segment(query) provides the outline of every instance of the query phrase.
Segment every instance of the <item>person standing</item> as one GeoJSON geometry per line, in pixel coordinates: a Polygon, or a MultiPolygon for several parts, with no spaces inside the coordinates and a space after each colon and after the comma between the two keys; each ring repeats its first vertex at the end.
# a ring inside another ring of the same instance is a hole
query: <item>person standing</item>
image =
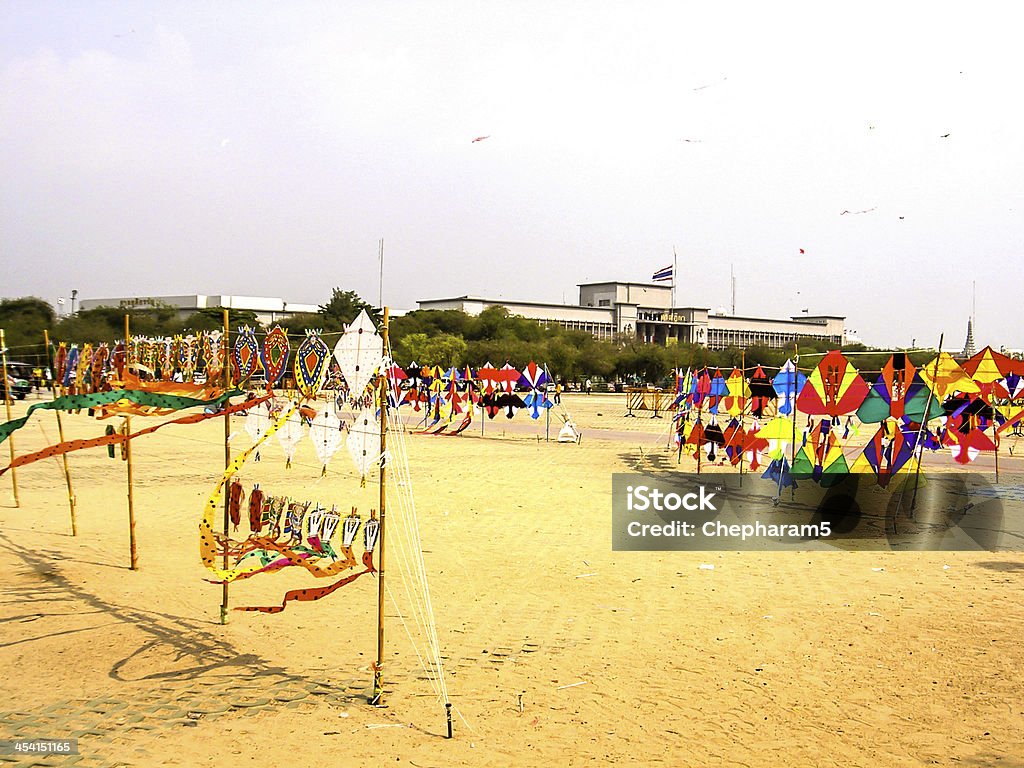
{"type": "Polygon", "coordinates": [[[586,395],[590,395],[592,391],[592,381],[588,378],[585,382],[585,391],[586,395]]]}

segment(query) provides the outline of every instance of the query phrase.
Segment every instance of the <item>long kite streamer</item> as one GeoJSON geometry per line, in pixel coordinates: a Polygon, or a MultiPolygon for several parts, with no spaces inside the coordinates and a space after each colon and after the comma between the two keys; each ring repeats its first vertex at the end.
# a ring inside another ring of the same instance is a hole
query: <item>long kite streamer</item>
{"type": "Polygon", "coordinates": [[[36,409],[66,411],[94,408],[117,403],[123,401],[138,405],[162,409],[171,412],[193,407],[219,407],[231,397],[244,394],[241,390],[234,389],[226,391],[215,397],[206,399],[152,392],[122,389],[96,393],[76,395],[66,395],[50,401],[33,404],[23,417],[17,418],[0,425],[0,443],[4,442],[12,433],[26,424],[36,409]]]}
{"type": "Polygon", "coordinates": [[[11,468],[20,467],[44,459],[84,449],[109,445],[112,451],[114,445],[152,433],[166,426],[178,424],[182,425],[198,423],[208,419],[231,414],[255,406],[271,397],[264,396],[257,399],[245,401],[216,411],[193,414],[166,422],[126,435],[109,426],[107,433],[96,438],[65,441],[35,452],[19,456],[9,465],[0,469],[0,477],[11,468]]]}

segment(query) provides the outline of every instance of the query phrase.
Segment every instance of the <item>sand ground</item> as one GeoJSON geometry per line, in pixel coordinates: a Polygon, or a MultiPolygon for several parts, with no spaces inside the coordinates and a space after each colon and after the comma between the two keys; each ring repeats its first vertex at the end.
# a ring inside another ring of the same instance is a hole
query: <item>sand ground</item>
{"type": "MultiPolygon", "coordinates": [[[[610,528],[611,473],[619,471],[672,471],[675,459],[663,451],[665,420],[623,418],[624,396],[565,396],[566,405],[585,431],[580,446],[543,442],[543,423],[503,430],[502,418],[458,437],[409,436],[409,452],[437,624],[458,716],[454,740],[443,739],[444,716],[393,613],[388,617],[387,707],[366,705],[375,648],[376,582],[366,576],[318,603],[292,604],[281,614],[232,613],[226,627],[218,623],[220,587],[205,582],[197,551],[197,525],[204,501],[223,468],[223,421],[167,429],[137,441],[134,451],[139,571],[129,571],[125,465],[101,449],[69,455],[78,508],[78,535],[72,538],[61,463],[53,458],[17,471],[21,507],[12,505],[10,475],[0,478],[0,655],[3,670],[0,736],[80,737],[79,765],[251,765],[306,760],[328,765],[515,766],[588,764],[798,766],[1024,765],[1024,649],[1024,556],[1017,553],[613,553],[610,528]]],[[[346,456],[339,454],[323,479],[310,445],[304,441],[290,470],[273,444],[242,475],[269,490],[368,510],[377,488],[360,489],[346,456]]],[[[231,585],[232,605],[267,603],[312,580],[288,571],[231,585]]],[[[43,411],[14,436],[19,454],[56,442],[56,417],[43,411]]],[[[64,417],[68,438],[95,436],[104,426],[84,415],[64,417]]],[[[249,444],[237,417],[235,451],[249,444]]],[[[74,760],[46,758],[41,765],[73,764],[74,760]]]]}

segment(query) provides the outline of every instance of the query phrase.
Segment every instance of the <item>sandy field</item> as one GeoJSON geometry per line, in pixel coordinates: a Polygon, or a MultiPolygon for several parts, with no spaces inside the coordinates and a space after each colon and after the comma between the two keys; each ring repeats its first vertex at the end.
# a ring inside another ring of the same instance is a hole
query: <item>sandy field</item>
{"type": "MultiPolygon", "coordinates": [[[[668,420],[624,417],[624,395],[572,395],[563,399],[585,433],[580,446],[544,442],[544,424],[501,417],[459,437],[408,436],[409,454],[437,625],[457,717],[454,740],[444,739],[445,718],[394,612],[389,612],[386,707],[367,705],[376,640],[376,581],[368,575],[319,602],[292,604],[281,614],[231,612],[228,625],[219,624],[220,587],[206,582],[198,554],[197,527],[203,504],[223,470],[223,421],[169,427],[134,443],[134,464],[139,570],[129,570],[125,463],[98,449],[68,455],[78,504],[78,535],[72,538],[61,462],[53,458],[17,470],[21,507],[13,506],[10,475],[0,478],[0,647],[2,664],[0,737],[79,738],[81,756],[38,759],[38,765],[131,766],[349,765],[476,766],[598,765],[735,766],[1024,766],[1024,556],[1017,553],[633,553],[611,549],[611,474],[624,471],[671,472],[676,461],[664,448],[668,420]]],[[[304,440],[290,470],[273,442],[241,475],[268,490],[367,512],[377,495],[374,482],[361,490],[347,456],[339,453],[323,479],[310,442],[304,440]]],[[[278,603],[284,590],[311,585],[313,579],[291,569],[231,585],[231,605],[278,603]]],[[[19,454],[57,442],[55,414],[41,411],[13,438],[19,454]]],[[[82,415],[64,417],[68,439],[97,436],[105,425],[82,415]]],[[[249,446],[240,417],[235,417],[233,451],[249,446]]],[[[1006,456],[1002,467],[1024,471],[1024,461],[1006,456]]],[[[136,430],[158,420],[134,418],[136,430]]],[[[35,396],[13,408],[19,416],[35,396]]]]}

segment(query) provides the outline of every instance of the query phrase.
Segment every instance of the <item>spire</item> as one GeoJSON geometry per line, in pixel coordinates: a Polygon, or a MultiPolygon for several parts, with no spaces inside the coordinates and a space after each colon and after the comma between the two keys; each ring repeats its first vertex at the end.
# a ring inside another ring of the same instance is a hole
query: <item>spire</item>
{"type": "Polygon", "coordinates": [[[973,334],[972,319],[969,317],[967,327],[967,332],[963,354],[964,357],[971,357],[975,355],[976,351],[973,334]]]}

